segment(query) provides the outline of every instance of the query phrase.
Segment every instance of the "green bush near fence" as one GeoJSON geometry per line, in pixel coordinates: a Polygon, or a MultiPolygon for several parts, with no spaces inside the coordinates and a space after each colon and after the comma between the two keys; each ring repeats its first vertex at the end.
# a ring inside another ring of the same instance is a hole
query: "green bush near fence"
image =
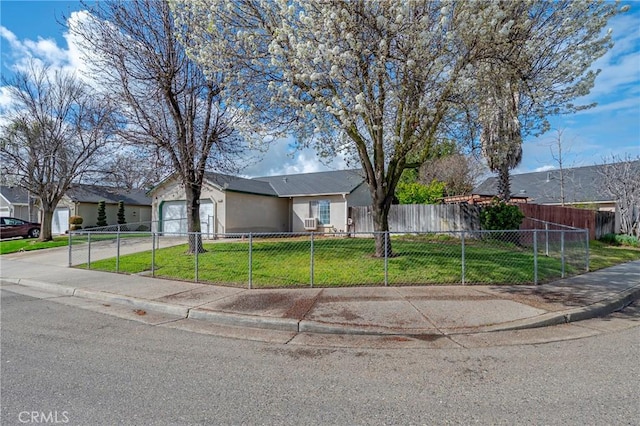
{"type": "MultiPolygon", "coordinates": [[[[248,241],[204,243],[207,252],[198,254],[198,281],[245,287],[249,284],[249,255],[252,261],[251,279],[253,287],[298,287],[311,285],[311,242],[307,239],[283,239],[271,241],[254,240],[250,255],[248,241]]],[[[393,239],[394,257],[387,259],[387,281],[392,285],[450,284],[461,282],[462,268],[462,248],[459,239],[443,238],[432,242],[429,238],[409,237],[393,239]]],[[[384,259],[374,258],[374,241],[369,239],[351,238],[328,238],[315,240],[313,246],[313,285],[321,287],[365,285],[382,285],[385,281],[384,259]]],[[[470,240],[465,244],[465,282],[486,284],[529,283],[534,281],[534,257],[531,249],[505,242],[470,240]]],[[[195,279],[196,256],[186,254],[186,245],[155,250],[155,276],[190,281],[195,279]]],[[[121,256],[117,266],[119,272],[134,274],[150,274],[152,263],[152,252],[146,252],[121,256]]],[[[561,277],[561,261],[557,258],[538,255],[538,282],[561,277]]],[[[116,271],[116,262],[114,258],[91,262],[91,269],[116,271]]],[[[574,274],[584,267],[584,258],[576,262],[568,262],[564,269],[567,274],[574,274]]]]}

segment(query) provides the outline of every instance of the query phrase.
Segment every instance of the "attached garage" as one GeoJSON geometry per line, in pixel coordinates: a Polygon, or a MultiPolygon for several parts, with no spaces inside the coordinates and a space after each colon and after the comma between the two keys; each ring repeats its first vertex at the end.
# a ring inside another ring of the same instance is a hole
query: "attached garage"
{"type": "Polygon", "coordinates": [[[56,208],[53,215],[52,222],[52,234],[57,235],[64,234],[68,231],[69,227],[70,210],[67,208],[56,208]]]}
{"type": "MultiPolygon", "coordinates": [[[[187,232],[187,209],[185,200],[176,200],[172,201],[164,201],[159,206],[159,215],[161,219],[161,232],[169,234],[169,233],[184,234],[187,232]]],[[[202,232],[211,235],[214,233],[213,225],[214,211],[214,203],[210,200],[200,200],[200,219],[202,232]]]]}

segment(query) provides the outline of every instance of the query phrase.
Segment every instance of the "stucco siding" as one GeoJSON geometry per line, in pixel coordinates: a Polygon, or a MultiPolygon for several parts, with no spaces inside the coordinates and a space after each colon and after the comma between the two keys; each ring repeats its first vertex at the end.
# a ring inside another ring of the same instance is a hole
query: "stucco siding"
{"type": "MultiPolygon", "coordinates": [[[[152,202],[151,215],[152,219],[156,224],[161,218],[161,205],[166,202],[175,201],[185,201],[186,197],[183,186],[177,181],[170,181],[154,189],[152,193],[152,202]]],[[[200,200],[203,202],[213,203],[213,222],[208,230],[211,233],[222,233],[226,232],[225,219],[225,212],[221,207],[224,203],[225,197],[225,193],[213,186],[205,183],[202,188],[200,200]]],[[[203,232],[207,231],[203,227],[203,232]]]]}
{"type": "MultiPolygon", "coordinates": [[[[71,214],[83,217],[83,228],[90,226],[97,226],[98,203],[77,203],[74,205],[70,206],[71,214]]],[[[149,222],[151,219],[151,206],[137,206],[124,204],[125,219],[126,223],[131,224],[142,222],[149,222]]],[[[118,211],[118,204],[105,204],[106,220],[108,225],[116,225],[118,219],[117,215],[118,211]]]]}
{"type": "Polygon", "coordinates": [[[346,230],[347,210],[347,203],[345,198],[341,195],[334,195],[330,196],[308,197],[298,197],[293,199],[292,208],[292,232],[306,232],[304,225],[304,219],[310,217],[310,201],[328,200],[330,203],[330,223],[321,225],[318,230],[320,231],[331,232],[334,230],[338,232],[343,232],[346,230]]]}
{"type": "Polygon", "coordinates": [[[223,209],[226,216],[226,233],[247,232],[285,232],[289,231],[288,199],[235,192],[230,191],[226,193],[226,197],[223,209]]]}

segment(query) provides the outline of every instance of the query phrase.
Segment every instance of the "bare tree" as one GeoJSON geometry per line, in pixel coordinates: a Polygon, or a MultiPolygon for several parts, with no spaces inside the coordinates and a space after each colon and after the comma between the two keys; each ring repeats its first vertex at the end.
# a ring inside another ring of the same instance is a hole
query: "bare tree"
{"type": "Polygon", "coordinates": [[[473,153],[467,154],[462,153],[458,147],[452,147],[451,151],[444,153],[436,158],[427,160],[420,168],[419,173],[419,179],[421,183],[428,184],[434,180],[445,183],[445,195],[449,196],[470,194],[476,184],[478,179],[485,171],[486,167],[473,153]]]}
{"type": "Polygon", "coordinates": [[[101,156],[98,169],[89,169],[78,178],[81,183],[88,183],[122,188],[127,190],[140,189],[149,189],[166,177],[170,175],[172,169],[170,165],[166,165],[153,149],[147,149],[143,146],[133,146],[129,144],[119,144],[117,149],[107,155],[101,156]]]}
{"type": "MultiPolygon", "coordinates": [[[[574,194],[578,189],[570,171],[570,167],[567,167],[567,162],[566,155],[570,153],[571,146],[564,137],[564,129],[557,129],[555,133],[555,137],[553,141],[549,142],[549,145],[551,156],[558,168],[557,173],[560,193],[559,194],[561,206],[565,206],[569,196],[568,191],[570,187],[574,194]]],[[[554,196],[556,194],[548,194],[554,196]]]]}
{"type": "Polygon", "coordinates": [[[16,74],[14,79],[4,81],[14,102],[6,113],[7,120],[0,129],[0,154],[3,175],[14,177],[16,183],[38,199],[43,213],[40,236],[41,241],[52,240],[52,220],[54,209],[73,181],[86,170],[95,166],[96,154],[109,143],[116,130],[115,116],[109,102],[96,97],[89,88],[73,75],[60,71],[55,71],[32,62],[27,71],[16,74]]]}
{"type": "MultiPolygon", "coordinates": [[[[189,232],[200,232],[199,202],[205,170],[210,168],[230,170],[234,168],[234,160],[243,147],[237,134],[234,130],[235,110],[227,109],[220,96],[220,87],[214,74],[207,79],[197,64],[190,59],[176,37],[177,30],[167,0],[119,0],[85,5],[91,13],[90,19],[70,21],[70,32],[79,37],[86,53],[86,59],[92,65],[93,76],[112,99],[122,106],[122,114],[130,124],[119,133],[128,142],[156,148],[162,157],[168,161],[184,187],[189,232]]],[[[190,238],[189,252],[202,251],[200,238],[190,238]]]]}
{"type": "Polygon", "coordinates": [[[640,157],[633,158],[628,154],[623,157],[613,156],[609,159],[605,159],[603,164],[598,168],[602,181],[602,186],[605,191],[616,200],[616,211],[620,219],[620,227],[621,233],[634,236],[640,238],[640,157]]]}

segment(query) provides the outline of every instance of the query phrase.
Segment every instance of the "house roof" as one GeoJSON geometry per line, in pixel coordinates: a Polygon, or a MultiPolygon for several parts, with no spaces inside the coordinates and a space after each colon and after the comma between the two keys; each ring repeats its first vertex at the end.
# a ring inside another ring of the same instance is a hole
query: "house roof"
{"type": "MultiPolygon", "coordinates": [[[[553,170],[511,175],[510,181],[512,195],[529,197],[533,203],[542,204],[554,204],[562,202],[561,187],[564,186],[564,203],[585,203],[611,201],[612,197],[607,192],[602,184],[602,165],[562,169],[562,180],[560,170],[553,170]],[[560,182],[565,181],[563,186],[560,182]]],[[[493,196],[498,194],[498,177],[490,177],[473,190],[473,194],[493,196]]],[[[640,160],[635,164],[640,168],[640,160]]]]}
{"type": "Polygon", "coordinates": [[[361,170],[343,170],[341,171],[332,171],[300,174],[260,177],[254,179],[269,183],[280,197],[307,196],[318,195],[349,194],[364,182],[364,178],[361,170]]]}
{"type": "Polygon", "coordinates": [[[9,203],[14,204],[22,204],[27,205],[29,201],[28,198],[28,192],[24,188],[0,185],[0,195],[6,199],[9,203]]]}
{"type": "Polygon", "coordinates": [[[271,196],[278,196],[278,195],[272,186],[267,182],[251,179],[211,172],[205,172],[205,179],[206,181],[215,185],[221,189],[225,190],[271,196]]]}
{"type": "Polygon", "coordinates": [[[205,180],[223,190],[269,196],[284,197],[316,196],[321,195],[349,194],[365,181],[360,170],[343,170],[312,173],[260,177],[252,179],[211,172],[205,173],[205,180]]]}
{"type": "Polygon", "coordinates": [[[102,201],[111,204],[115,204],[121,201],[128,205],[151,205],[151,199],[146,195],[146,191],[142,190],[128,190],[114,187],[83,184],[73,184],[65,194],[74,202],[95,203],[102,201]]]}

